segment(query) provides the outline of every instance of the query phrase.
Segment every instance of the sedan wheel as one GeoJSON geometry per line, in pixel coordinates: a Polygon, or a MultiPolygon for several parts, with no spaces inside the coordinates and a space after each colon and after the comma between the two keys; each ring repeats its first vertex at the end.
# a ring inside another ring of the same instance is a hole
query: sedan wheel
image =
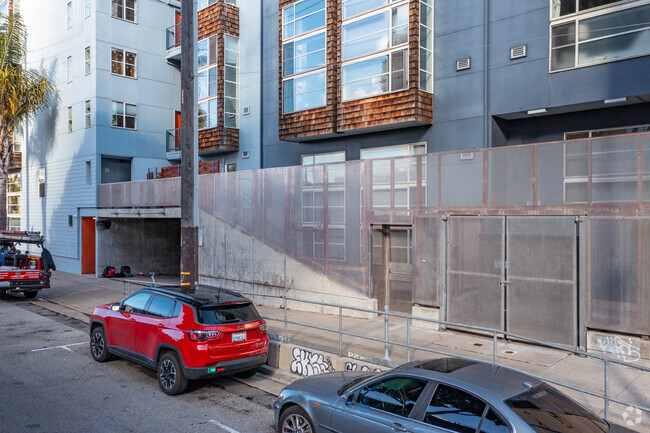
{"type": "Polygon", "coordinates": [[[281,426],[280,433],[313,433],[314,431],[312,423],[308,416],[304,411],[304,410],[297,406],[293,406],[285,411],[282,415],[280,424],[281,426]]]}

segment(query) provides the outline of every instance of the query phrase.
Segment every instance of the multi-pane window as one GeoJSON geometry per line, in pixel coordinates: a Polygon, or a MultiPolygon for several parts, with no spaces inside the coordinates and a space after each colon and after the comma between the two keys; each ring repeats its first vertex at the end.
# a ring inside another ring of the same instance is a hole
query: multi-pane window
{"type": "Polygon", "coordinates": [[[219,74],[217,66],[217,54],[216,50],[217,44],[217,36],[215,35],[198,42],[197,48],[198,54],[198,115],[199,129],[210,128],[218,126],[217,78],[219,74]]]}
{"type": "Polygon", "coordinates": [[[342,68],[342,93],[344,102],[380,94],[405,89],[408,82],[408,49],[404,49],[346,64],[342,68]]]}
{"type": "Polygon", "coordinates": [[[38,188],[39,198],[44,198],[45,196],[45,189],[46,191],[45,182],[46,178],[45,177],[46,173],[45,172],[45,168],[39,168],[38,173],[38,188]]]}
{"type": "Polygon", "coordinates": [[[24,127],[21,122],[14,127],[13,136],[13,152],[22,152],[22,148],[24,143],[24,127]]]}
{"type": "Polygon", "coordinates": [[[224,81],[225,88],[224,95],[224,99],[225,127],[234,128],[239,128],[239,38],[228,35],[225,35],[225,47],[224,56],[225,60],[224,81]]]}
{"type": "Polygon", "coordinates": [[[137,105],[118,101],[111,101],[111,111],[112,119],[111,126],[117,128],[131,129],[133,130],[137,129],[137,105]]]}
{"type": "Polygon", "coordinates": [[[282,66],[283,76],[283,109],[285,113],[319,107],[326,105],[326,45],[325,12],[326,5],[324,0],[303,0],[284,8],[282,12],[283,50],[283,62],[282,66]]]}
{"type": "Polygon", "coordinates": [[[84,73],[87,75],[91,73],[91,55],[90,46],[85,48],[84,53],[84,73]]]}
{"type": "Polygon", "coordinates": [[[20,216],[21,212],[20,207],[21,181],[21,173],[15,173],[7,175],[7,218],[8,216],[7,225],[9,230],[20,230],[20,216]]]}
{"type": "Polygon", "coordinates": [[[68,2],[66,6],[66,28],[68,29],[72,27],[72,2],[68,2]]]}
{"type": "MultiPolygon", "coordinates": [[[[198,0],[198,10],[200,10],[217,3],[218,0],[198,0]]],[[[238,0],[225,0],[225,3],[228,4],[235,6],[238,6],[238,0]]]]}
{"type": "Polygon", "coordinates": [[[642,2],[571,0],[573,1],[551,0],[552,21],[551,26],[551,63],[550,68],[552,72],[648,54],[650,53],[650,4],[638,5],[642,2]]]}
{"type": "Polygon", "coordinates": [[[72,107],[70,106],[71,107],[67,107],[67,132],[70,133],[73,131],[73,124],[72,111],[72,107]]]}
{"type": "Polygon", "coordinates": [[[136,53],[117,48],[112,48],[111,53],[111,73],[117,75],[133,78],[137,78],[137,55],[136,53]]]}
{"type": "Polygon", "coordinates": [[[420,57],[419,61],[420,69],[419,77],[421,90],[431,93],[433,92],[433,0],[420,0],[420,57]]]}
{"type": "Polygon", "coordinates": [[[71,82],[72,80],[72,56],[68,56],[67,58],[66,65],[66,80],[67,82],[71,82]]]}
{"type": "Polygon", "coordinates": [[[85,101],[85,116],[84,114],[85,120],[85,127],[90,129],[91,125],[91,102],[92,101],[89,100],[85,101]]]}
{"type": "Polygon", "coordinates": [[[111,13],[112,17],[132,22],[136,22],[137,16],[136,12],[137,4],[137,0],[112,0],[112,6],[111,13]]]}
{"type": "Polygon", "coordinates": [[[342,100],[348,101],[405,89],[408,87],[408,39],[409,17],[408,2],[403,1],[393,2],[363,2],[347,1],[344,6],[344,16],[352,17],[344,20],[342,28],[342,57],[344,62],[342,68],[342,100]]]}
{"type": "Polygon", "coordinates": [[[84,14],[85,18],[88,18],[90,16],[91,12],[91,0],[84,0],[84,14]]]}

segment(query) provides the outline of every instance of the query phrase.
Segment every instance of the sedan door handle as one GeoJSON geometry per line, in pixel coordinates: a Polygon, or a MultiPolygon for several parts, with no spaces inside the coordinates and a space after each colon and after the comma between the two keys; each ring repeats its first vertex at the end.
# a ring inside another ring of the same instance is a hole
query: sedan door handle
{"type": "Polygon", "coordinates": [[[408,429],[398,423],[395,423],[391,425],[391,428],[396,431],[403,432],[408,432],[408,429]]]}

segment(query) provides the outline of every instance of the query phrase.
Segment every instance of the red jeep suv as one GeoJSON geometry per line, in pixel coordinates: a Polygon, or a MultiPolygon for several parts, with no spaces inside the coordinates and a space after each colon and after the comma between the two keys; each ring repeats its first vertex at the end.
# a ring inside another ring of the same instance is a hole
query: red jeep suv
{"type": "Polygon", "coordinates": [[[159,385],[166,394],[175,395],[184,391],[189,379],[210,378],[227,374],[235,374],[241,377],[251,377],[268,358],[268,339],[265,322],[260,316],[250,300],[235,292],[208,286],[198,286],[193,295],[185,294],[175,291],[156,288],[147,288],[134,293],[118,303],[103,305],[95,308],[90,319],[90,347],[93,358],[99,362],[107,361],[115,355],[141,364],[157,371],[159,385]]]}

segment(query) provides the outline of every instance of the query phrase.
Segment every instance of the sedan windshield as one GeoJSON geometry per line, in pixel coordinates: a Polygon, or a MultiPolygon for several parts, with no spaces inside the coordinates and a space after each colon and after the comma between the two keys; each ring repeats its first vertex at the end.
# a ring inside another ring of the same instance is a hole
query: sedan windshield
{"type": "Polygon", "coordinates": [[[509,399],[504,402],[522,419],[533,428],[534,432],[541,433],[555,432],[560,433],[588,433],[605,432],[609,431],[609,426],[605,421],[584,409],[577,403],[546,384],[542,384],[530,390],[509,399]]]}

